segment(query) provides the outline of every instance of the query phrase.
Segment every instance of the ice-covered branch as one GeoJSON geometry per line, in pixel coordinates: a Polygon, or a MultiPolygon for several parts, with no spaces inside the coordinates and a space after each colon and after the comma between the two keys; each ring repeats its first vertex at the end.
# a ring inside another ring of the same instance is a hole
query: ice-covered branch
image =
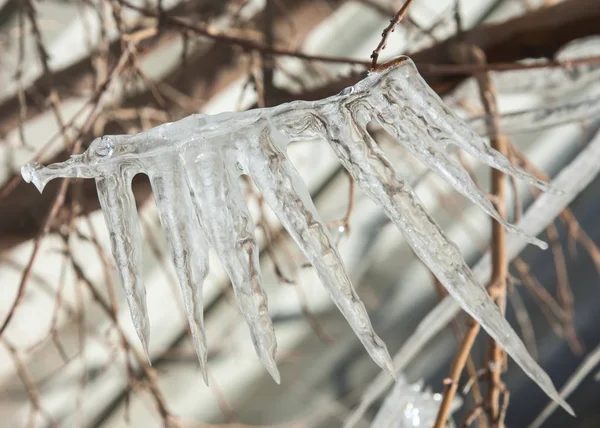
{"type": "Polygon", "coordinates": [[[106,136],[95,140],[83,155],[49,167],[32,164],[23,167],[23,177],[42,190],[47,182],[56,177],[95,178],[119,270],[137,332],[146,347],[149,339],[144,287],[139,278],[141,240],[130,186],[133,175],[144,173],[150,177],[162,223],[166,231],[181,284],[199,358],[204,366],[206,354],[202,323],[201,286],[206,273],[205,251],[209,246],[215,249],[231,280],[239,306],[246,319],[259,358],[277,382],[280,378],[275,363],[276,339],[261,282],[257,248],[252,219],[244,202],[237,179],[242,174],[250,176],[284,226],[312,264],[331,297],[376,363],[393,375],[394,371],[385,345],[373,330],[366,310],[349,280],[345,267],[324,223],[315,208],[305,184],[287,157],[286,149],[289,142],[325,139],[364,192],[380,206],[403,233],[414,250],[466,312],[472,315],[542,389],[570,412],[569,406],[560,399],[550,379],[531,357],[523,344],[481,285],[477,283],[455,244],[451,242],[428,214],[412,188],[398,173],[386,155],[367,132],[367,125],[372,121],[386,129],[401,144],[468,198],[510,230],[543,248],[545,244],[503,221],[480,189],[474,184],[466,171],[446,153],[447,146],[456,146],[489,165],[526,181],[544,190],[549,190],[546,184],[516,167],[492,148],[450,110],[421,78],[411,60],[405,57],[396,67],[372,73],[362,81],[333,97],[313,102],[298,101],[273,108],[211,116],[195,115],[134,135],[106,136]]]}

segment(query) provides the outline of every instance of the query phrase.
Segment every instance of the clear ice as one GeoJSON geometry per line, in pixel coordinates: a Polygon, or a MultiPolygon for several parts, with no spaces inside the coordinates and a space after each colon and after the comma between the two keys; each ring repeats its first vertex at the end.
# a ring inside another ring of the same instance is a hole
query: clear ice
{"type": "Polygon", "coordinates": [[[133,322],[145,350],[150,340],[144,288],[140,273],[142,240],[130,180],[138,173],[148,174],[178,275],[196,351],[205,377],[207,348],[203,325],[202,283],[208,271],[207,248],[214,248],[231,280],[237,301],[248,325],[258,357],[275,380],[280,381],[275,359],[276,337],[263,291],[253,222],[237,182],[241,173],[250,176],[278,218],[314,267],[329,294],[375,362],[394,377],[391,360],[385,345],[374,331],[365,308],[350,281],[341,258],[325,224],[317,212],[303,181],[286,155],[289,142],[326,139],[346,168],[363,191],[382,207],[421,258],[466,312],[475,318],[547,395],[570,411],[568,404],[561,400],[548,375],[538,365],[482,286],[476,282],[456,245],[449,240],[426,211],[412,188],[399,174],[366,129],[369,122],[378,123],[414,155],[510,231],[543,248],[547,245],[505,222],[458,162],[446,153],[446,147],[454,145],[487,164],[548,191],[547,185],[509,162],[448,109],[418,73],[412,61],[406,57],[397,66],[369,74],[364,80],[335,96],[315,102],[298,101],[271,108],[210,116],[198,114],[133,135],[106,136],[95,139],[85,153],[46,167],[34,163],[23,166],[22,177],[42,191],[48,181],[57,177],[94,178],[111,238],[113,252],[130,308],[133,322]]]}
{"type": "MultiPolygon", "coordinates": [[[[423,387],[423,381],[411,384],[401,376],[394,386],[390,394],[387,395],[371,424],[371,428],[428,428],[434,426],[436,417],[442,400],[442,395],[438,393],[434,393],[423,387]]],[[[462,400],[458,397],[454,397],[451,406],[452,413],[462,406],[462,400]]],[[[456,426],[450,418],[446,426],[451,427],[456,426]]]]}

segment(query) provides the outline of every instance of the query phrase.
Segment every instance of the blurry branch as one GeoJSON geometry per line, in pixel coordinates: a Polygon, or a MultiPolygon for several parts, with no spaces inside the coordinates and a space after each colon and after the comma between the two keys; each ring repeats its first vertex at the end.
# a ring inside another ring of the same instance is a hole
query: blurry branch
{"type": "Polygon", "coordinates": [[[568,279],[567,265],[563,249],[560,240],[557,228],[553,223],[545,230],[550,244],[554,260],[554,264],[557,276],[558,299],[560,302],[563,312],[563,323],[567,342],[573,353],[577,355],[582,355],[584,351],[584,347],[575,330],[574,315],[574,299],[571,286],[568,279]]]}
{"type": "MultiPolygon", "coordinates": [[[[105,77],[96,78],[98,61],[95,57],[101,57],[109,63],[105,66],[113,66],[123,51],[123,41],[132,35],[125,31],[122,38],[110,42],[104,33],[97,54],[93,51],[92,58],[86,57],[71,65],[53,71],[53,83],[60,97],[64,99],[77,95],[82,95],[94,90],[96,84],[101,84],[105,77]]],[[[191,85],[205,83],[209,89],[217,71],[227,67],[237,60],[229,45],[220,44],[201,54],[185,55],[186,66],[190,68],[187,74],[181,67],[161,83],[176,83],[181,93],[189,93],[181,87],[187,88],[191,85]]],[[[184,36],[188,38],[194,34],[187,31],[160,31],[157,21],[155,26],[132,26],[131,33],[139,33],[140,29],[148,35],[155,31],[155,35],[144,39],[144,43],[139,46],[140,57],[174,39],[184,36]]],[[[14,96],[0,103],[0,139],[18,125],[16,113],[19,109],[20,102],[19,97],[14,96]]],[[[29,120],[46,111],[46,105],[35,100],[33,94],[46,92],[47,82],[42,76],[23,91],[27,102],[26,118],[29,120]]],[[[304,7],[308,3],[304,0],[278,0],[282,2],[291,3],[292,10],[304,7]]],[[[164,10],[164,15],[180,13],[190,15],[183,5],[170,10],[164,10]]],[[[219,10],[222,6],[221,0],[207,0],[206,8],[219,10]]],[[[319,21],[326,8],[317,8],[315,25],[319,21]]],[[[137,104],[144,105],[145,98],[138,95],[137,104]]],[[[204,19],[193,12],[193,17],[200,21],[204,19]]],[[[251,18],[245,25],[252,26],[255,20],[251,18]]],[[[244,34],[258,34],[254,31],[244,31],[244,34]]],[[[106,14],[102,7],[99,15],[106,14]]],[[[108,25],[102,21],[102,26],[108,25]]],[[[135,97],[131,103],[136,103],[135,97]]],[[[215,16],[222,17],[215,12],[215,16]]],[[[108,20],[104,16],[103,21],[108,20]]]]}
{"type": "MultiPolygon", "coordinates": [[[[558,230],[555,224],[550,224],[546,230],[552,249],[555,267],[557,272],[558,298],[560,304],[562,325],[566,338],[571,349],[575,354],[581,355],[584,351],[582,343],[578,337],[574,326],[573,313],[574,302],[566,268],[565,256],[559,239],[558,230]]],[[[568,234],[575,240],[581,243],[595,265],[598,273],[600,276],[600,250],[596,244],[592,241],[579,224],[573,213],[569,208],[565,208],[559,215],[560,220],[565,223],[568,234]]],[[[512,154],[524,168],[539,178],[546,180],[548,179],[547,175],[526,159],[526,157],[513,146],[511,149],[512,154]]]]}
{"type": "MultiPolygon", "coordinates": [[[[0,336],[3,334],[14,314],[15,310],[24,296],[25,289],[33,268],[37,256],[43,241],[54,225],[54,221],[65,201],[66,194],[70,184],[71,180],[67,178],[62,181],[58,193],[54,195],[50,210],[45,220],[42,228],[35,240],[33,248],[27,265],[24,271],[15,297],[6,317],[3,321],[0,327],[0,336]]],[[[83,142],[83,137],[89,130],[100,113],[102,108],[101,104],[103,92],[109,89],[111,83],[116,80],[114,77],[120,74],[128,63],[129,57],[129,51],[123,54],[119,63],[112,73],[105,85],[101,89],[94,98],[95,102],[95,106],[90,112],[73,146],[73,153],[78,153],[81,149],[83,142]]]]}
{"type": "MultiPolygon", "coordinates": [[[[133,356],[135,362],[144,377],[148,391],[153,398],[159,413],[162,419],[164,427],[176,427],[180,426],[178,422],[168,409],[166,401],[160,388],[155,370],[147,363],[143,355],[134,348],[128,341],[118,322],[116,308],[111,306],[104,299],[91,281],[85,274],[81,266],[71,256],[72,266],[79,280],[83,282],[87,289],[91,294],[94,300],[100,307],[112,322],[119,335],[121,345],[126,354],[133,356]]],[[[127,363],[130,376],[136,369],[127,363]]]]}
{"type": "Polygon", "coordinates": [[[164,15],[160,16],[158,12],[140,7],[131,3],[126,0],[118,0],[122,5],[138,12],[144,16],[158,19],[162,19],[161,24],[170,29],[181,31],[188,31],[198,36],[203,36],[221,44],[237,46],[250,52],[255,51],[271,55],[293,57],[306,60],[359,65],[367,66],[368,62],[351,58],[322,55],[312,55],[299,51],[273,46],[262,41],[250,38],[231,35],[232,30],[223,31],[217,31],[209,26],[201,26],[188,22],[184,19],[168,15],[164,15]]]}
{"type": "Polygon", "coordinates": [[[514,285],[514,280],[510,279],[509,282],[508,298],[515,313],[516,321],[519,325],[523,341],[533,358],[537,360],[539,356],[536,341],[535,332],[531,318],[517,287],[514,285]]]}
{"type": "MultiPolygon", "coordinates": [[[[574,214],[569,208],[565,208],[559,215],[559,219],[564,223],[571,238],[581,244],[589,254],[596,268],[598,275],[600,275],[600,250],[598,247],[581,227],[574,214]]],[[[534,165],[521,153],[512,145],[511,150],[514,156],[516,156],[522,167],[537,177],[544,180],[548,180],[548,176],[534,165]]]]}
{"type": "MultiPolygon", "coordinates": [[[[358,2],[370,7],[375,10],[381,15],[387,18],[394,15],[395,11],[391,5],[385,4],[390,2],[385,2],[377,0],[357,0],[358,2]]],[[[443,17],[430,28],[423,28],[409,15],[411,14],[406,14],[403,19],[405,20],[407,27],[412,27],[417,30],[420,34],[424,34],[430,39],[435,42],[437,42],[436,38],[433,34],[433,30],[439,23],[444,21],[445,17],[443,17]]]]}
{"type": "MultiPolygon", "coordinates": [[[[600,364],[600,345],[591,352],[568,380],[560,391],[560,396],[563,398],[567,398],[585,378],[586,376],[600,364]]],[[[552,402],[550,402],[528,428],[540,428],[548,418],[554,411],[556,409],[556,405],[552,402]]]]}
{"type": "Polygon", "coordinates": [[[38,413],[49,423],[50,427],[57,427],[56,423],[44,409],[41,405],[39,391],[27,367],[27,365],[22,362],[14,345],[4,338],[1,341],[8,352],[15,366],[18,375],[22,382],[31,404],[31,411],[29,417],[29,421],[27,426],[35,426],[35,420],[38,413]]]}
{"type": "Polygon", "coordinates": [[[523,261],[519,256],[513,260],[512,265],[517,271],[522,283],[533,297],[549,325],[558,337],[564,337],[563,328],[561,322],[564,317],[562,309],[559,304],[530,271],[529,265],[523,261]]]}

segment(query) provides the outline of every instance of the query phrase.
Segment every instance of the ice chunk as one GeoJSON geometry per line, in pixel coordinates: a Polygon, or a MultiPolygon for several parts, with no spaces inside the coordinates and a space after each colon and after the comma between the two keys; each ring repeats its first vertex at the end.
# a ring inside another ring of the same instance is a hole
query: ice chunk
{"type": "Polygon", "coordinates": [[[249,172],[266,201],[314,267],[319,277],[335,303],[349,323],[375,362],[394,377],[391,359],[385,345],[374,331],[365,308],[349,279],[342,261],[325,225],[315,208],[305,184],[276,141],[285,142],[286,137],[274,128],[270,126],[259,138],[255,145],[256,150],[250,159],[249,172]]]}
{"type": "Polygon", "coordinates": [[[198,153],[198,146],[188,146],[184,155],[184,165],[196,212],[200,220],[207,240],[216,251],[231,280],[237,301],[249,327],[254,346],[261,361],[276,382],[280,383],[280,376],[275,362],[276,342],[275,333],[267,307],[267,298],[262,289],[259,262],[259,252],[254,234],[254,225],[250,214],[246,206],[237,181],[237,174],[227,165],[219,152],[209,148],[198,153]]]}
{"type": "Polygon", "coordinates": [[[162,226],[165,231],[180,284],[186,312],[196,352],[198,356],[201,370],[205,383],[208,383],[207,368],[207,347],[203,321],[203,306],[202,285],[208,273],[208,248],[193,207],[184,174],[183,166],[180,159],[177,155],[171,155],[168,162],[162,161],[163,165],[167,164],[170,168],[163,168],[154,162],[149,165],[150,180],[162,226]]]}
{"type": "Polygon", "coordinates": [[[100,203],[109,232],[112,250],[130,310],[134,326],[148,360],[149,322],[146,303],[146,292],[141,275],[141,261],[142,239],[135,201],[131,186],[132,173],[127,169],[117,171],[115,175],[97,177],[96,182],[100,203]]]}
{"type": "MultiPolygon", "coordinates": [[[[464,309],[476,319],[482,326],[547,394],[570,412],[568,405],[561,400],[548,376],[531,357],[521,341],[481,285],[475,282],[459,251],[427,213],[411,187],[399,177],[385,154],[367,132],[366,127],[370,120],[378,122],[430,168],[514,233],[525,234],[502,220],[462,167],[445,153],[447,146],[455,145],[491,166],[548,191],[546,184],[511,163],[456,116],[424,82],[410,59],[404,58],[398,65],[369,75],[350,89],[330,98],[313,102],[298,101],[272,108],[211,116],[195,115],[135,135],[103,137],[94,141],[85,153],[64,163],[43,167],[32,165],[23,167],[23,177],[40,188],[53,177],[94,177],[113,242],[113,251],[129,301],[135,326],[146,348],[149,334],[143,287],[139,276],[141,241],[130,184],[132,175],[143,172],[149,175],[181,284],[197,352],[204,368],[206,348],[202,326],[201,284],[206,274],[206,244],[214,248],[231,279],[238,303],[249,327],[259,358],[276,381],[280,379],[275,362],[276,338],[267,307],[267,299],[261,287],[257,245],[254,235],[254,226],[237,181],[239,174],[250,175],[278,217],[313,265],[332,298],[376,363],[393,374],[389,356],[384,344],[374,331],[365,308],[351,284],[338,252],[315,208],[304,184],[285,154],[286,146],[292,141],[325,138],[364,192],[380,205],[405,236],[415,251],[464,309]]],[[[542,246],[534,237],[525,238],[542,246]]]]}

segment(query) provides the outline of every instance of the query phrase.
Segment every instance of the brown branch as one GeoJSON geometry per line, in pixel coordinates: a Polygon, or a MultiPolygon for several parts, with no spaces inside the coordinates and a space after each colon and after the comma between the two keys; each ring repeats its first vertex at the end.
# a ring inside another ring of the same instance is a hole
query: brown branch
{"type": "Polygon", "coordinates": [[[444,381],[445,385],[443,397],[435,422],[434,428],[444,428],[449,414],[452,402],[458,388],[458,382],[470,355],[471,350],[481,327],[473,319],[469,318],[468,329],[464,337],[460,347],[456,355],[450,371],[450,376],[444,381]]]}
{"type": "MultiPolygon", "coordinates": [[[[534,328],[530,316],[518,290],[516,286],[513,284],[509,288],[508,296],[512,307],[515,313],[516,320],[519,325],[524,344],[533,358],[537,360],[539,354],[537,348],[534,328]]],[[[512,281],[508,283],[510,285],[512,281]]]]}
{"type": "Polygon", "coordinates": [[[564,316],[562,309],[559,304],[552,296],[539,282],[531,273],[528,265],[521,258],[515,258],[512,264],[517,271],[523,283],[536,300],[539,307],[552,329],[558,337],[563,337],[564,334],[561,322],[564,316]]]}
{"type": "Polygon", "coordinates": [[[408,11],[412,3],[412,0],[406,0],[400,9],[396,13],[388,26],[383,30],[380,42],[376,48],[372,53],[370,57],[372,58],[371,67],[373,70],[377,68],[377,62],[380,54],[385,48],[389,38],[392,32],[394,32],[395,28],[402,20],[408,11]]]}
{"type": "MultiPolygon", "coordinates": [[[[574,307],[574,299],[571,286],[569,282],[564,252],[561,244],[556,226],[552,224],[546,230],[551,245],[557,277],[558,300],[561,304],[562,314],[561,320],[569,347],[575,354],[579,355],[584,352],[584,347],[576,332],[573,313],[574,307]]],[[[567,208],[561,212],[560,217],[562,221],[566,224],[569,234],[579,241],[584,247],[592,259],[599,273],[600,273],[600,251],[596,245],[581,228],[571,210],[567,208]]],[[[512,146],[511,151],[524,168],[540,179],[548,181],[548,176],[528,161],[525,156],[512,146]]]]}
{"type": "MultiPolygon", "coordinates": [[[[491,251],[492,269],[488,292],[503,314],[506,309],[508,266],[508,260],[506,250],[506,231],[503,225],[493,219],[492,224],[491,251]]],[[[506,367],[506,355],[497,342],[490,340],[487,365],[488,373],[488,395],[485,407],[493,426],[504,427],[503,414],[499,405],[501,395],[505,388],[500,376],[506,367]]],[[[490,78],[487,73],[477,73],[476,78],[479,85],[482,104],[489,118],[488,125],[491,146],[503,155],[508,156],[508,144],[507,139],[499,134],[498,115],[495,92],[490,78]]],[[[492,202],[501,218],[506,218],[506,186],[505,175],[501,170],[491,169],[491,192],[493,196],[492,202]]],[[[474,50],[476,59],[485,64],[485,54],[480,50],[474,50]]]]}
{"type": "Polygon", "coordinates": [[[563,249],[559,237],[558,231],[555,225],[551,224],[546,230],[552,251],[557,278],[557,289],[558,299],[563,310],[563,323],[566,339],[572,352],[577,355],[582,355],[584,351],[584,347],[577,335],[574,323],[574,299],[571,286],[568,278],[567,265],[563,249]]]}
{"type": "MultiPolygon", "coordinates": [[[[208,26],[202,26],[191,23],[181,18],[165,14],[163,17],[163,23],[166,28],[174,29],[180,31],[187,31],[200,36],[207,37],[217,43],[236,46],[251,52],[256,51],[266,54],[293,57],[306,60],[359,65],[368,66],[369,62],[351,58],[323,55],[315,55],[307,54],[301,51],[272,46],[259,41],[244,37],[231,35],[231,30],[224,32],[218,31],[208,26]]],[[[156,11],[147,9],[133,4],[126,0],[118,0],[123,6],[136,11],[144,16],[159,19],[159,15],[156,11]]]]}

